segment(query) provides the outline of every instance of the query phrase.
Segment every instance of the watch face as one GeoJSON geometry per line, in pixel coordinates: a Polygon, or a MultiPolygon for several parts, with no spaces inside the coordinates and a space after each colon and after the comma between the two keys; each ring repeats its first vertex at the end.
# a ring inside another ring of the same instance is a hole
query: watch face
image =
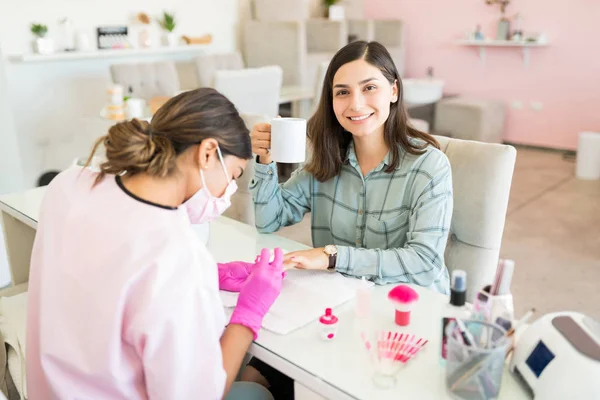
{"type": "Polygon", "coordinates": [[[333,245],[328,245],[326,246],[325,246],[324,250],[327,254],[332,255],[337,253],[337,250],[335,246],[333,245]]]}

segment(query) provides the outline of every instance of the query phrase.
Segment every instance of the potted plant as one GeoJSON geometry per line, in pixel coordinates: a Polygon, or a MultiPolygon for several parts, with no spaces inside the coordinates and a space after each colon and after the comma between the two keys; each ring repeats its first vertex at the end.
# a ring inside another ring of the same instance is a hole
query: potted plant
{"type": "Polygon", "coordinates": [[[340,2],[340,0],[324,0],[325,5],[327,12],[328,18],[331,20],[343,20],[345,17],[345,9],[343,5],[338,5],[340,2]]]}
{"type": "Polygon", "coordinates": [[[163,44],[174,48],[177,44],[177,38],[173,32],[176,26],[175,18],[174,14],[164,11],[163,14],[162,19],[159,21],[161,26],[165,31],[165,35],[163,37],[163,44]]]}
{"type": "Polygon", "coordinates": [[[33,42],[33,49],[35,53],[44,54],[49,54],[54,52],[54,48],[53,39],[45,37],[48,31],[48,27],[45,25],[36,23],[32,23],[30,27],[31,32],[34,34],[35,38],[33,42]]]}

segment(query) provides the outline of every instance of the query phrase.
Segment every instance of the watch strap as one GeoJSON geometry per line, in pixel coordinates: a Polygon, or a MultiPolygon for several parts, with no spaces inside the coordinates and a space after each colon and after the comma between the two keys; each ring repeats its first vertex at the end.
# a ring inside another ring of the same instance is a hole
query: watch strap
{"type": "Polygon", "coordinates": [[[334,270],[336,265],[337,258],[337,254],[338,253],[329,255],[329,264],[327,269],[330,270],[334,270]]]}

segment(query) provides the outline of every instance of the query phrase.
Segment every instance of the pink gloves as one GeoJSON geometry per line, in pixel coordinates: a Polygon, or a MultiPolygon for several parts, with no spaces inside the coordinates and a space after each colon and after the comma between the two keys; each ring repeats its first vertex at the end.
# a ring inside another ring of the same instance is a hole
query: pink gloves
{"type": "MultiPolygon", "coordinates": [[[[250,263],[239,261],[234,262],[224,263],[218,263],[219,289],[232,292],[239,292],[242,287],[250,275],[256,263],[250,263]]],[[[258,256],[256,260],[258,262],[258,256]]]]}
{"type": "Polygon", "coordinates": [[[230,320],[230,324],[238,324],[246,326],[253,331],[255,341],[261,327],[263,318],[279,295],[281,290],[284,275],[283,266],[283,251],[279,248],[274,249],[274,258],[273,262],[269,263],[270,254],[268,249],[262,249],[260,257],[245,283],[241,288],[236,306],[230,320]]]}

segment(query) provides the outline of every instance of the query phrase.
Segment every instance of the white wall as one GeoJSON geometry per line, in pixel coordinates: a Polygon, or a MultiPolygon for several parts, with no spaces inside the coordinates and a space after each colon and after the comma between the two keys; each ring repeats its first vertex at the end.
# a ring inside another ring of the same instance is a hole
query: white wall
{"type": "MultiPolygon", "coordinates": [[[[235,49],[237,40],[236,27],[238,20],[238,0],[105,0],[99,1],[93,0],[0,0],[0,36],[5,54],[30,52],[32,36],[28,26],[33,22],[48,24],[50,37],[57,34],[57,21],[63,17],[69,17],[73,22],[75,28],[94,34],[96,26],[117,25],[127,25],[138,12],[143,11],[152,17],[160,15],[163,9],[174,12],[178,22],[176,33],[180,35],[199,36],[209,33],[213,35],[215,49],[226,51],[235,49]]],[[[158,34],[160,30],[154,22],[158,34]]]]}
{"type": "MultiPolygon", "coordinates": [[[[151,61],[159,59],[189,60],[195,54],[190,54],[103,59],[24,63],[4,61],[4,68],[0,70],[0,113],[9,113],[8,117],[0,119],[0,137],[2,144],[0,151],[0,193],[33,187],[41,173],[48,170],[66,168],[75,157],[86,156],[95,138],[105,133],[109,124],[98,117],[99,110],[104,105],[106,87],[110,83],[109,66],[113,63],[124,62],[151,61]],[[10,179],[18,179],[18,187],[5,185],[4,173],[10,173],[10,179]],[[9,130],[11,109],[16,132],[9,130]],[[19,155],[23,172],[17,178],[19,155]],[[3,83],[2,77],[7,81],[8,90],[3,83]]],[[[215,52],[233,51],[237,48],[238,32],[238,0],[171,0],[105,0],[101,1],[81,0],[0,0],[0,49],[5,55],[31,52],[32,35],[29,31],[30,23],[37,22],[49,25],[49,35],[57,39],[58,19],[66,16],[72,20],[75,28],[89,33],[95,42],[95,27],[101,26],[129,24],[133,45],[137,47],[136,32],[138,25],[130,21],[138,12],[143,11],[152,17],[160,15],[163,9],[174,12],[178,21],[176,31],[178,35],[199,36],[209,33],[213,35],[213,42],[206,51],[215,52]]],[[[158,46],[162,30],[154,23],[154,43],[158,46]]]]}
{"type": "MultiPolygon", "coordinates": [[[[1,49],[0,47],[0,194],[23,190],[24,188],[23,173],[18,142],[9,95],[9,91],[5,74],[5,67],[1,49]]],[[[0,259],[2,258],[0,253],[0,259]]]]}

